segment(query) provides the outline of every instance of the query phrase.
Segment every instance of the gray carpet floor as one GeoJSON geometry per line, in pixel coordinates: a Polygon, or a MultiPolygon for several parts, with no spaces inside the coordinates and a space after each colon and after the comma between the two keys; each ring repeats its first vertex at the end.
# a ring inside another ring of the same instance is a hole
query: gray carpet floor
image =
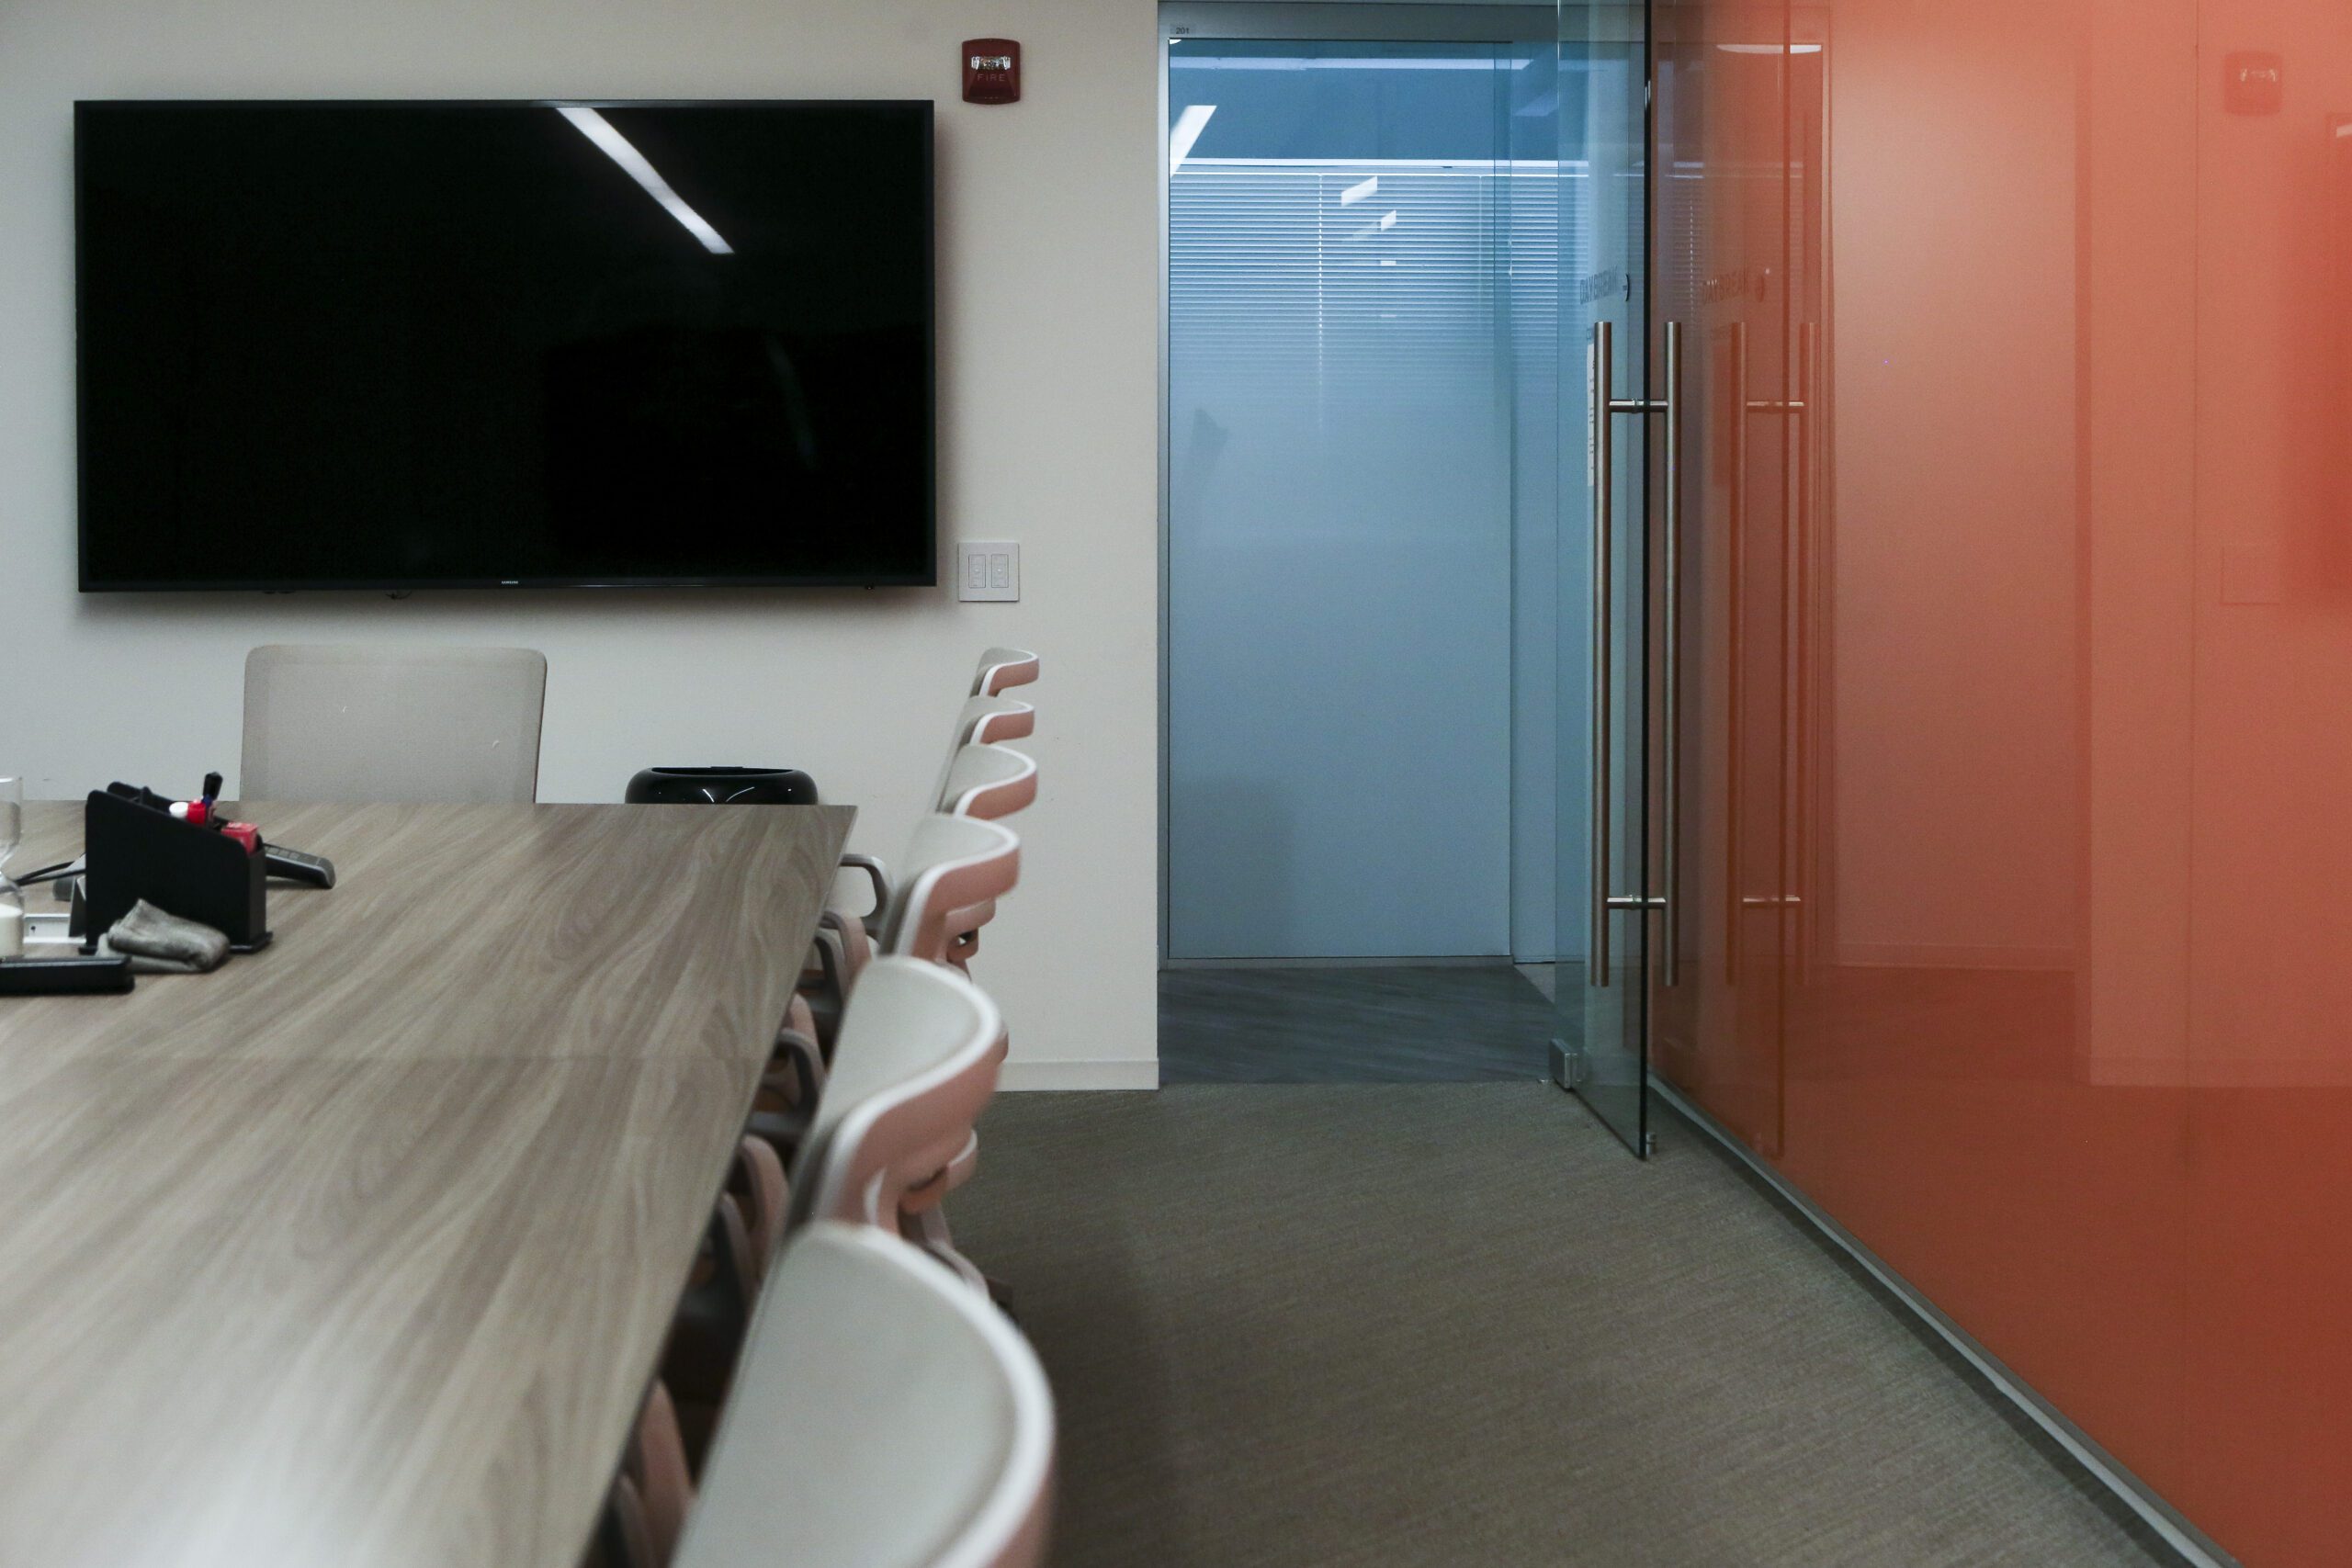
{"type": "Polygon", "coordinates": [[[952,1205],[959,1245],[1004,1282],[1054,1381],[1061,1416],[1058,1568],[1363,1564],[1716,1568],[1720,1565],[2137,1568],[2161,1561],[2114,1502],[2052,1462],[2042,1438],[1991,1398],[1683,1123],[1666,1121],[1657,1158],[1644,1167],[1555,1088],[1528,1085],[1197,1086],[1142,1094],[1001,1095],[984,1123],[981,1171],[952,1205]]]}

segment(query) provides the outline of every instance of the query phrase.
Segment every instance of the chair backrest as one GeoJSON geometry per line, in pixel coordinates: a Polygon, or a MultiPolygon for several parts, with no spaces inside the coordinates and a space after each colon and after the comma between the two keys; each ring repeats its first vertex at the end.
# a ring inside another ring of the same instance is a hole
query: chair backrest
{"type": "Polygon", "coordinates": [[[1020,840],[1011,830],[994,822],[934,813],[919,821],[910,839],[877,941],[882,953],[945,963],[950,943],[961,931],[948,929],[956,911],[972,909],[1010,892],[1018,880],[1020,840]]]}
{"type": "Polygon", "coordinates": [[[1027,737],[1035,732],[1035,705],[1011,698],[981,695],[969,698],[963,706],[929,798],[935,803],[942,798],[956,757],[966,745],[995,743],[1027,737]]]}
{"type": "Polygon", "coordinates": [[[958,749],[934,808],[944,814],[994,820],[1009,816],[1033,803],[1037,794],[1036,762],[1025,754],[1002,745],[969,744],[958,749]]]}
{"type": "Polygon", "coordinates": [[[366,803],[530,804],[536,795],[547,665],[541,653],[519,649],[396,645],[276,646],[255,647],[246,660],[242,763],[237,793],[243,799],[366,803]]]}
{"type": "Polygon", "coordinates": [[[676,1562],[684,1568],[1029,1568],[1043,1561],[1056,1441],[1052,1395],[1034,1351],[1000,1310],[915,1248],[871,1229],[820,1224],[790,1241],[770,1279],[676,1562]]]}
{"type": "Polygon", "coordinates": [[[1031,651],[1003,647],[993,647],[985,651],[978,660],[969,695],[998,695],[1009,688],[1032,682],[1039,679],[1040,664],[1039,656],[1031,651]]]}
{"type": "Polygon", "coordinates": [[[912,958],[878,958],[861,974],[845,1010],[831,1071],[791,1172],[791,1220],[795,1225],[826,1219],[875,1224],[897,1234],[902,1198],[942,1174],[962,1151],[993,1091],[1004,1052],[1005,1026],[993,1002],[960,973],[912,958]]]}
{"type": "Polygon", "coordinates": [[[1036,710],[1032,704],[1009,697],[981,695],[968,699],[962,709],[951,744],[951,750],[970,743],[995,743],[1025,738],[1035,733],[1036,710]]]}

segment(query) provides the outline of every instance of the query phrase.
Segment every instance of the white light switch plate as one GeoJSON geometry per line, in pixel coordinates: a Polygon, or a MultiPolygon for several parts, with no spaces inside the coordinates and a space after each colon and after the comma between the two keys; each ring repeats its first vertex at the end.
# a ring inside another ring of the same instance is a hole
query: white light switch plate
{"type": "Polygon", "coordinates": [[[956,577],[959,601],[1012,602],[1020,599],[1020,547],[1016,541],[973,541],[957,543],[956,577]]]}

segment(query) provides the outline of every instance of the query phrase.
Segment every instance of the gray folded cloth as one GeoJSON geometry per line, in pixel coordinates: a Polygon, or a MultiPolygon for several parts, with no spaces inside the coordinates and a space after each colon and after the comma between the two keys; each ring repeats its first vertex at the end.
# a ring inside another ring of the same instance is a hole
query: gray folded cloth
{"type": "Polygon", "coordinates": [[[133,973],[180,974],[208,972],[220,966],[229,957],[230,939],[213,928],[169,914],[141,899],[101,938],[100,952],[130,956],[133,973]]]}

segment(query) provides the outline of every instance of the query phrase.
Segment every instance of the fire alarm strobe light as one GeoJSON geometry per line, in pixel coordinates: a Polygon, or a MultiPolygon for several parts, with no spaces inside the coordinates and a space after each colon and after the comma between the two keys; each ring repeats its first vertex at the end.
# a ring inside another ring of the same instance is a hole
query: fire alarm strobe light
{"type": "Polygon", "coordinates": [[[964,100],[970,103],[992,105],[1016,103],[1021,96],[1020,81],[1021,46],[1017,41],[1004,39],[977,39],[966,40],[962,46],[964,100]]]}

